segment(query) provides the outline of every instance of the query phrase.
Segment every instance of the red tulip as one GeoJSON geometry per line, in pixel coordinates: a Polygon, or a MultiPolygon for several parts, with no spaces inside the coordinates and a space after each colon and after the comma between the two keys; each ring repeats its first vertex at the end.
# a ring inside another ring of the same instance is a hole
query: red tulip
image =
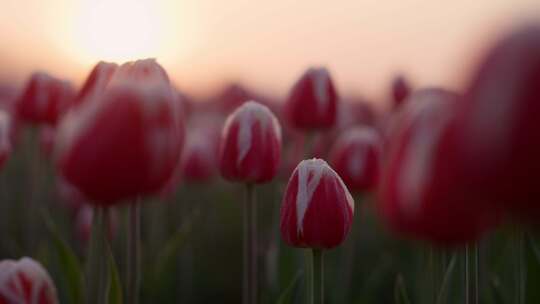
{"type": "Polygon", "coordinates": [[[60,204],[61,202],[63,207],[65,207],[73,214],[77,213],[82,206],[90,203],[90,200],[78,189],[60,176],[56,178],[56,190],[60,204]]]}
{"type": "MultiPolygon", "coordinates": [[[[89,241],[91,236],[93,220],[94,212],[93,208],[89,205],[82,205],[78,210],[75,216],[75,230],[77,239],[83,243],[81,244],[87,245],[89,241]]],[[[113,240],[116,235],[118,230],[118,222],[117,215],[114,211],[116,209],[109,209],[109,217],[107,218],[108,238],[113,240]]]]}
{"type": "Polygon", "coordinates": [[[11,260],[4,260],[0,262],[0,304],[54,304],[58,303],[56,291],[53,281],[45,269],[37,262],[26,257],[17,261],[11,260]]]}
{"type": "Polygon", "coordinates": [[[182,157],[182,175],[187,182],[207,182],[213,178],[216,172],[217,162],[218,148],[210,133],[200,129],[195,129],[188,133],[185,146],[182,157]]]}
{"type": "Polygon", "coordinates": [[[331,163],[336,172],[340,175],[347,186],[352,191],[370,191],[374,189],[377,184],[379,176],[381,156],[381,140],[379,134],[373,129],[369,127],[357,127],[344,132],[338,139],[333,148],[330,155],[331,163]]]}
{"type": "Polygon", "coordinates": [[[461,148],[458,154],[463,167],[470,168],[471,173],[467,177],[469,182],[474,185],[483,195],[493,203],[500,203],[516,214],[532,219],[537,222],[540,217],[540,179],[538,175],[540,169],[540,23],[517,31],[501,39],[487,54],[477,68],[466,91],[465,101],[458,110],[456,140],[461,148]]]}
{"type": "Polygon", "coordinates": [[[228,117],[223,129],[220,147],[220,168],[222,176],[228,180],[249,183],[262,183],[270,181],[276,174],[280,163],[281,147],[281,128],[274,114],[265,106],[250,100],[237,109],[228,117]]]}
{"type": "Polygon", "coordinates": [[[443,245],[455,245],[476,240],[495,223],[494,210],[490,210],[476,194],[474,188],[464,182],[468,172],[460,169],[454,158],[451,136],[453,129],[455,109],[459,96],[447,91],[435,89],[419,90],[413,94],[396,119],[396,127],[391,135],[390,148],[381,183],[379,203],[383,216],[394,230],[443,245]]]}
{"type": "Polygon", "coordinates": [[[118,64],[100,61],[92,70],[86,80],[82,87],[78,93],[73,103],[77,105],[85,100],[92,98],[95,94],[99,94],[104,91],[115,72],[118,68],[118,64]]]}
{"type": "Polygon", "coordinates": [[[41,151],[47,156],[51,156],[53,151],[54,145],[54,141],[56,133],[55,127],[47,125],[45,125],[39,128],[39,140],[41,151]]]}
{"type": "Polygon", "coordinates": [[[13,127],[11,115],[7,112],[3,110],[0,110],[0,168],[4,166],[5,163],[11,153],[12,149],[12,141],[13,127]]]}
{"type": "Polygon", "coordinates": [[[281,208],[281,235],[286,243],[295,247],[307,247],[321,249],[329,249],[337,246],[343,242],[351,227],[354,210],[354,201],[347,188],[337,173],[324,161],[320,159],[303,160],[294,171],[287,185],[281,208]]]}
{"type": "Polygon", "coordinates": [[[37,72],[33,74],[16,101],[16,112],[18,117],[23,121],[36,124],[46,124],[55,125],[61,116],[68,109],[74,98],[75,93],[70,83],[57,79],[46,74],[37,72]]]}
{"type": "Polygon", "coordinates": [[[411,87],[407,80],[401,75],[397,75],[393,80],[391,89],[392,97],[393,104],[394,108],[400,106],[407,98],[410,95],[411,91],[411,87]]]}
{"type": "Polygon", "coordinates": [[[331,79],[329,72],[324,68],[309,68],[294,85],[285,104],[285,113],[288,120],[291,125],[296,128],[309,130],[320,129],[328,129],[333,127],[336,122],[338,96],[331,79]]]}
{"type": "Polygon", "coordinates": [[[175,93],[170,84],[166,72],[153,60],[149,59],[126,63],[119,67],[103,91],[74,109],[63,119],[57,131],[56,155],[57,165],[65,178],[79,189],[90,199],[98,204],[109,205],[117,201],[154,193],[160,190],[172,175],[180,155],[183,141],[183,126],[176,107],[175,93]]]}

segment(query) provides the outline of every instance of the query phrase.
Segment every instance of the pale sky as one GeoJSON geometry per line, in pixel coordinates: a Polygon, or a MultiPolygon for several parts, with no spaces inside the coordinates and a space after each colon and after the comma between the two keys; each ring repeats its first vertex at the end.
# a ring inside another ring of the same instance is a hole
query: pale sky
{"type": "Polygon", "coordinates": [[[417,0],[340,0],[331,1],[309,0],[284,1],[226,0],[78,0],[0,0],[0,79],[20,84],[33,70],[39,69],[79,83],[94,63],[101,59],[120,62],[139,58],[154,57],[167,69],[171,77],[179,86],[197,94],[208,94],[229,80],[236,80],[264,93],[283,96],[305,68],[311,65],[326,65],[329,69],[341,94],[356,93],[376,100],[383,95],[393,74],[400,71],[410,77],[417,86],[442,85],[458,89],[464,81],[466,73],[475,57],[498,33],[503,33],[525,21],[540,20],[540,0],[455,0],[451,1],[417,0]]]}

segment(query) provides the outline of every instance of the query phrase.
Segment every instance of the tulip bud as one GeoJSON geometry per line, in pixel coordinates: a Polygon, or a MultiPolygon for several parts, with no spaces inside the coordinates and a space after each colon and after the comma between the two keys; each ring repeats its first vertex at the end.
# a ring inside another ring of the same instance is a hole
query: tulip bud
{"type": "Polygon", "coordinates": [[[85,100],[90,98],[96,94],[102,93],[108,84],[118,67],[118,64],[100,61],[92,70],[86,80],[74,101],[74,103],[78,105],[85,100]]]}
{"type": "Polygon", "coordinates": [[[233,112],[227,119],[224,126],[221,139],[220,150],[220,168],[222,176],[228,180],[249,183],[262,183],[270,181],[276,174],[279,166],[281,150],[281,128],[274,114],[265,106],[253,101],[250,101],[245,103],[233,112]]]}
{"type": "Polygon", "coordinates": [[[218,149],[217,145],[213,141],[210,132],[205,132],[205,130],[195,129],[188,133],[185,146],[182,157],[182,175],[187,182],[207,182],[214,176],[216,172],[218,149]]]}
{"type": "Polygon", "coordinates": [[[339,176],[323,159],[311,159],[301,161],[290,178],[286,188],[281,208],[281,221],[280,228],[282,237],[287,244],[296,247],[307,247],[321,249],[328,249],[336,247],[344,241],[352,225],[354,209],[354,201],[347,188],[339,176]]]}
{"type": "Polygon", "coordinates": [[[294,85],[285,104],[285,113],[290,124],[296,128],[309,130],[318,129],[327,129],[331,128],[335,125],[337,112],[337,103],[338,97],[329,73],[325,68],[309,68],[294,85]]]}
{"type": "Polygon", "coordinates": [[[460,96],[447,91],[436,89],[419,90],[412,95],[396,119],[396,125],[390,137],[390,144],[380,189],[379,207],[388,224],[396,231],[447,246],[457,245],[478,239],[487,229],[492,227],[495,222],[494,210],[489,209],[476,194],[473,186],[464,182],[467,171],[462,170],[455,162],[451,141],[454,124],[455,108],[460,96]]]}
{"type": "Polygon", "coordinates": [[[97,94],[90,100],[73,109],[62,121],[58,129],[55,151],[57,165],[65,178],[79,189],[90,199],[98,204],[109,205],[117,201],[155,193],[169,180],[179,159],[183,142],[184,130],[178,111],[175,93],[163,68],[151,59],[126,63],[118,68],[101,94],[97,94]]]}
{"type": "Polygon", "coordinates": [[[373,190],[376,186],[379,178],[381,150],[381,140],[379,135],[374,129],[367,127],[359,127],[348,130],[339,137],[332,150],[330,155],[331,163],[333,167],[351,191],[368,191],[373,190]]]}
{"type": "Polygon", "coordinates": [[[68,109],[74,98],[75,94],[74,90],[69,82],[63,81],[52,77],[44,73],[33,74],[16,102],[16,108],[17,116],[23,121],[36,124],[44,123],[45,124],[55,125],[61,116],[68,109]]]}
{"type": "MultiPolygon", "coordinates": [[[[93,220],[94,212],[93,208],[89,205],[82,205],[78,210],[75,216],[75,230],[77,239],[82,242],[83,245],[87,245],[90,239],[92,231],[93,220]]],[[[108,238],[112,240],[116,236],[118,229],[118,219],[114,209],[109,209],[107,224],[108,238]]]]}
{"type": "Polygon", "coordinates": [[[0,168],[3,166],[11,153],[12,149],[12,119],[10,115],[5,110],[0,110],[0,168]]]}
{"type": "Polygon", "coordinates": [[[38,262],[26,257],[17,261],[11,260],[4,260],[0,262],[0,303],[5,304],[54,304],[58,303],[56,291],[53,281],[45,269],[38,262]]]}
{"type": "Polygon", "coordinates": [[[470,173],[467,177],[471,184],[475,184],[476,191],[481,191],[483,196],[495,203],[501,204],[518,216],[531,219],[536,223],[540,217],[540,179],[538,174],[540,167],[540,23],[519,30],[498,41],[488,52],[478,66],[466,91],[465,100],[458,110],[457,127],[457,143],[460,148],[459,155],[463,167],[470,168],[470,173]]]}
{"type": "Polygon", "coordinates": [[[402,75],[397,75],[393,80],[391,89],[393,105],[394,107],[395,108],[401,105],[410,94],[411,93],[411,89],[410,85],[407,81],[402,75]]]}

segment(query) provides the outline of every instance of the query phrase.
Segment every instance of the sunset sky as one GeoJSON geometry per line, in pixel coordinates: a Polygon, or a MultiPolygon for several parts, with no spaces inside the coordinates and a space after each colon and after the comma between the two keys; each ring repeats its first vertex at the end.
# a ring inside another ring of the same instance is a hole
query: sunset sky
{"type": "Polygon", "coordinates": [[[458,0],[450,1],[416,0],[348,0],[336,1],[302,0],[291,1],[217,0],[135,0],[0,0],[0,80],[19,84],[34,70],[39,69],[79,83],[94,63],[101,59],[120,62],[137,58],[154,57],[164,65],[178,86],[196,94],[205,94],[231,80],[242,82],[265,93],[283,96],[302,71],[310,65],[324,65],[329,68],[341,92],[358,94],[380,100],[392,75],[400,71],[410,77],[416,85],[443,85],[459,89],[472,60],[497,35],[527,21],[540,19],[540,2],[536,0],[458,0]]]}

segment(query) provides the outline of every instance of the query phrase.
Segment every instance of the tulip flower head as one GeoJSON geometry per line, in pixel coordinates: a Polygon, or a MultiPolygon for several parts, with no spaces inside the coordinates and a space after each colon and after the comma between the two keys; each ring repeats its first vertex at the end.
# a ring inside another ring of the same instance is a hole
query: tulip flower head
{"type": "Polygon", "coordinates": [[[347,186],[352,191],[369,191],[374,189],[378,182],[380,167],[381,147],[382,143],[379,134],[373,129],[369,127],[357,127],[344,132],[338,139],[330,155],[331,163],[336,172],[340,175],[347,186]]]}
{"type": "Polygon", "coordinates": [[[87,99],[90,99],[93,95],[101,93],[106,88],[108,84],[118,67],[118,64],[101,61],[93,68],[75,99],[74,103],[77,105],[87,99]]]}
{"type": "Polygon", "coordinates": [[[401,75],[399,75],[394,78],[391,88],[392,98],[394,108],[399,106],[403,104],[403,103],[411,93],[411,88],[405,77],[401,75]]]}
{"type": "Polygon", "coordinates": [[[184,150],[182,154],[182,175],[187,182],[207,182],[216,174],[217,156],[218,150],[209,131],[199,129],[195,129],[188,133],[184,150]]]}
{"type": "Polygon", "coordinates": [[[282,237],[287,244],[294,247],[305,247],[321,249],[328,249],[336,247],[344,241],[352,225],[354,209],[354,200],[340,177],[323,159],[311,159],[301,161],[290,178],[286,188],[281,208],[281,221],[280,228],[282,237]]]}
{"type": "Polygon", "coordinates": [[[179,159],[183,142],[184,131],[177,106],[175,93],[170,84],[166,72],[152,58],[124,64],[117,69],[107,85],[102,91],[72,110],[62,121],[58,129],[55,151],[57,165],[65,178],[79,189],[90,199],[98,204],[111,204],[117,201],[155,193],[169,180],[179,159]]]}
{"type": "Polygon", "coordinates": [[[249,183],[264,183],[270,181],[276,174],[279,166],[281,154],[281,128],[274,114],[265,106],[253,101],[248,101],[234,111],[226,120],[222,133],[220,148],[220,168],[222,176],[228,180],[249,183]]]}
{"type": "Polygon", "coordinates": [[[75,95],[75,91],[69,82],[57,79],[45,73],[38,72],[33,74],[16,101],[16,112],[18,117],[23,121],[35,124],[46,124],[55,125],[61,116],[66,112],[73,100],[75,95]]]}
{"type": "Polygon", "coordinates": [[[306,130],[327,129],[331,128],[335,125],[337,112],[337,103],[338,97],[329,73],[325,68],[309,68],[302,76],[293,87],[285,104],[285,113],[289,122],[293,127],[306,130]]]}
{"type": "Polygon", "coordinates": [[[25,257],[17,261],[11,260],[6,260],[0,261],[0,304],[56,304],[58,301],[55,287],[51,278],[45,269],[39,263],[29,258],[25,257]]]}

